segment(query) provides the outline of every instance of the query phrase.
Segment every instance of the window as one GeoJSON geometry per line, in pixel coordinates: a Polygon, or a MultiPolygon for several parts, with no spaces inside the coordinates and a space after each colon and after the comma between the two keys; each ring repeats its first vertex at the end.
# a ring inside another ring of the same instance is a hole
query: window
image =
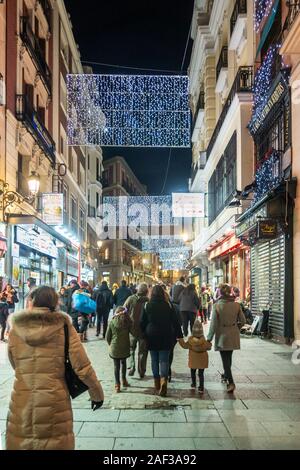
{"type": "Polygon", "coordinates": [[[237,148],[236,131],[230,141],[211,178],[208,185],[208,212],[209,224],[211,224],[222,211],[230,201],[229,200],[236,189],[236,160],[237,148]]]}
{"type": "Polygon", "coordinates": [[[85,212],[80,206],[79,215],[79,234],[81,241],[85,240],[86,222],[86,217],[85,212]]]}
{"type": "Polygon", "coordinates": [[[66,86],[64,81],[61,75],[61,79],[60,84],[61,82],[60,91],[60,101],[62,108],[66,114],[67,110],[67,95],[66,86]]]}
{"type": "Polygon", "coordinates": [[[77,234],[78,230],[77,222],[78,218],[78,208],[77,201],[72,195],[71,200],[71,228],[74,233],[77,234]]]}
{"type": "Polygon", "coordinates": [[[67,37],[63,29],[61,29],[61,52],[68,67],[69,63],[69,49],[67,37]]]}

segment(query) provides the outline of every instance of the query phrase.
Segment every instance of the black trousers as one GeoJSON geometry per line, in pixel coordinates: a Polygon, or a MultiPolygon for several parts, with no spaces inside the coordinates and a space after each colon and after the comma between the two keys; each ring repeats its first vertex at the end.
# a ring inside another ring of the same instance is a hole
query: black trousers
{"type": "Polygon", "coordinates": [[[80,329],[78,319],[78,314],[73,314],[71,315],[72,321],[72,323],[77,333],[79,333],[80,329]]]}
{"type": "Polygon", "coordinates": [[[82,315],[81,318],[81,323],[79,332],[81,333],[85,333],[87,331],[89,323],[89,319],[88,315],[82,315]]]}
{"type": "Polygon", "coordinates": [[[196,313],[192,312],[182,311],[181,313],[183,325],[183,328],[184,336],[188,336],[188,328],[190,324],[190,330],[192,333],[192,330],[194,323],[196,319],[196,313]]]}
{"type": "Polygon", "coordinates": [[[6,320],[2,320],[0,324],[1,330],[1,338],[0,338],[2,342],[4,339],[4,338],[6,327],[7,322],[6,320]]]}
{"type": "Polygon", "coordinates": [[[122,380],[125,380],[126,378],[126,359],[114,359],[114,367],[115,379],[115,383],[118,385],[120,385],[120,371],[122,375],[122,380]]]}
{"type": "Polygon", "coordinates": [[[234,384],[234,380],[233,379],[231,370],[232,364],[232,357],[233,351],[220,351],[220,353],[223,365],[224,371],[224,375],[226,380],[228,380],[229,384],[234,384]]]}
{"type": "Polygon", "coordinates": [[[97,319],[96,330],[97,335],[101,334],[100,333],[101,328],[101,324],[103,321],[103,338],[105,338],[108,324],[109,312],[101,310],[102,311],[97,311],[96,314],[97,319]]]}
{"type": "MultiPolygon", "coordinates": [[[[204,369],[198,369],[198,373],[200,385],[199,389],[204,390],[204,369]]],[[[196,369],[191,369],[191,374],[192,382],[195,386],[196,384],[196,369]]]]}

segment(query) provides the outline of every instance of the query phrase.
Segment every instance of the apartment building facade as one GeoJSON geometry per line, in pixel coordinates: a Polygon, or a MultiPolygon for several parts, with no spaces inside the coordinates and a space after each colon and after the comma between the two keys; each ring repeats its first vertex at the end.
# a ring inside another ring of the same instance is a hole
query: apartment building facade
{"type": "Polygon", "coordinates": [[[235,194],[252,181],[253,171],[253,142],[247,128],[252,113],[253,55],[253,1],[233,1],[229,0],[213,1],[197,0],[195,4],[192,25],[192,37],[194,44],[189,69],[191,93],[190,100],[193,117],[193,131],[192,135],[193,153],[192,176],[190,182],[190,191],[205,193],[206,199],[206,217],[195,222],[195,239],[193,243],[193,261],[194,267],[190,273],[195,283],[209,282],[215,287],[221,282],[227,282],[240,288],[242,298],[246,296],[250,287],[250,258],[249,249],[235,236],[235,226],[238,216],[248,203],[244,201],[240,208],[233,205],[235,194]]]}

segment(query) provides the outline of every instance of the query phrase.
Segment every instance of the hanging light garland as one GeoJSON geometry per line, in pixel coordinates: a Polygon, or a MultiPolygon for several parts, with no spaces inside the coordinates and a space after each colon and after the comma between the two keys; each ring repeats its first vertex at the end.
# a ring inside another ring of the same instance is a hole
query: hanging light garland
{"type": "Polygon", "coordinates": [[[280,156],[279,151],[273,150],[260,162],[257,168],[256,173],[255,181],[256,183],[255,187],[254,200],[254,204],[257,202],[270,191],[276,187],[280,182],[281,178],[280,171],[280,156]]]}
{"type": "Polygon", "coordinates": [[[189,80],[187,76],[119,75],[89,75],[85,74],[77,75],[70,74],[67,78],[68,122],[68,144],[73,145],[126,146],[141,147],[190,147],[190,128],[191,122],[189,104],[189,80]],[[105,121],[98,118],[100,113],[105,117],[105,121]]]}
{"type": "Polygon", "coordinates": [[[272,9],[273,3],[274,5],[274,0],[255,0],[255,10],[254,15],[255,31],[258,32],[260,28],[260,26],[263,20],[267,17],[268,17],[272,9]]]}

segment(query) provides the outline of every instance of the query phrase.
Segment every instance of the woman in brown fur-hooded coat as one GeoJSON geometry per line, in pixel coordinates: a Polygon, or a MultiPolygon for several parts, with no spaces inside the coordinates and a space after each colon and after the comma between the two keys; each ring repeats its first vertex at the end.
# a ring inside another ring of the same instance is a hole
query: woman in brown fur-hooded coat
{"type": "Polygon", "coordinates": [[[74,370],[81,380],[88,386],[91,400],[99,402],[104,400],[103,391],[89,360],[68,315],[55,310],[57,306],[57,295],[54,289],[46,287],[41,287],[36,290],[38,294],[32,298],[31,307],[27,310],[14,314],[12,321],[12,328],[9,336],[8,351],[10,362],[15,371],[15,380],[12,393],[7,420],[6,445],[7,450],[74,450],[73,418],[70,397],[64,376],[65,372],[64,343],[64,325],[68,324],[69,336],[69,352],[70,360],[74,370]]]}

